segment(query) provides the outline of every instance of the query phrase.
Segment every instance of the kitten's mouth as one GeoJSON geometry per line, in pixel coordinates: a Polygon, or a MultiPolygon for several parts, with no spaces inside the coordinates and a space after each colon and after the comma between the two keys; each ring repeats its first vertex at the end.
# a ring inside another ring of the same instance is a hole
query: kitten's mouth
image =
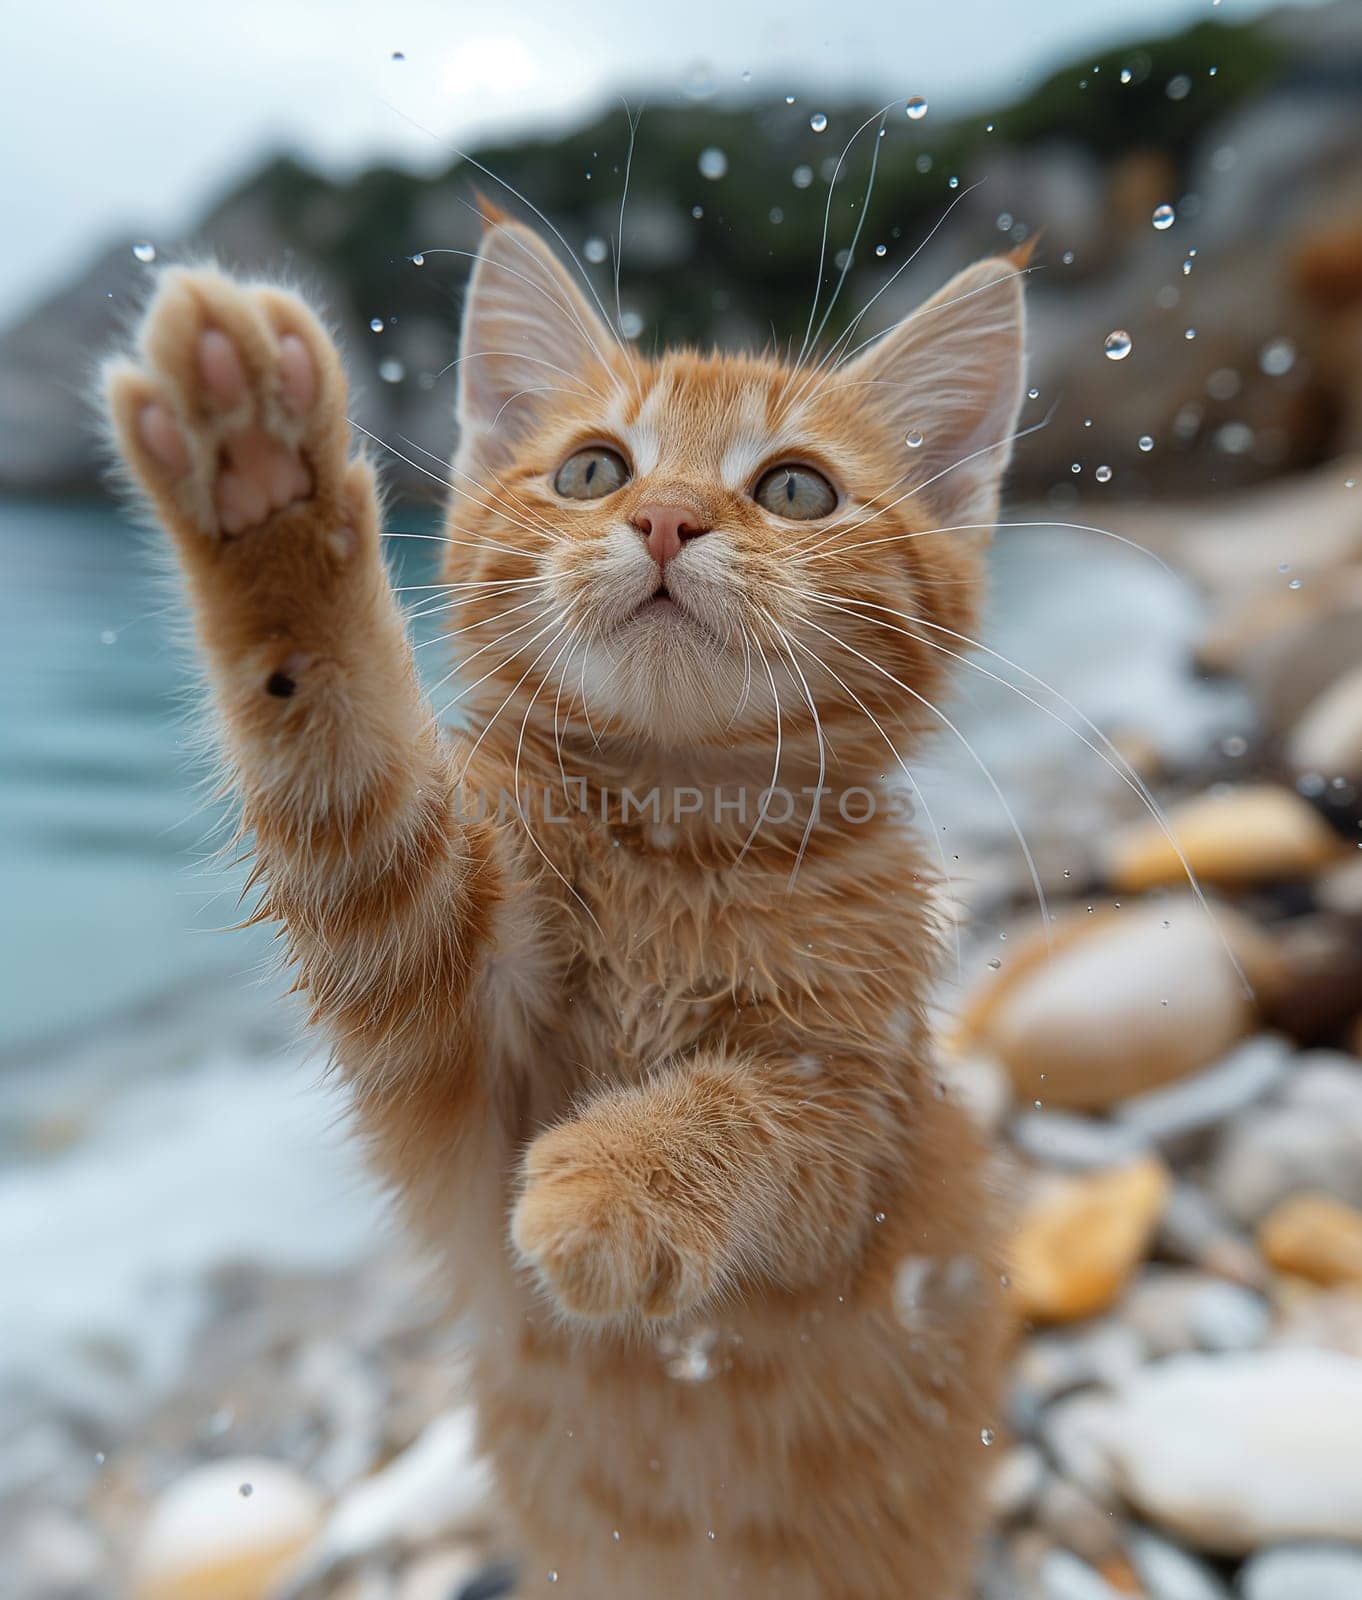
{"type": "Polygon", "coordinates": [[[636,618],[651,615],[663,616],[669,613],[688,614],[671,593],[663,579],[658,585],[650,597],[639,606],[632,615],[636,618]]]}

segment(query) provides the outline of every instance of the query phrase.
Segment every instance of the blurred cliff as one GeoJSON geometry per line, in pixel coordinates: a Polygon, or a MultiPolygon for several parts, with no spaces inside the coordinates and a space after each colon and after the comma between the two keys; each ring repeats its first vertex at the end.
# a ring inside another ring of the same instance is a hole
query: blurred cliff
{"type": "MultiPolygon", "coordinates": [[[[1362,7],[1341,0],[1329,7],[1275,12],[1248,25],[1209,21],[1170,38],[1146,40],[1065,66],[1017,103],[958,116],[890,112],[864,228],[826,332],[835,336],[919,246],[954,202],[949,218],[872,309],[865,333],[887,325],[970,257],[1041,234],[1032,288],[1036,388],[1052,423],[1024,441],[1014,485],[1027,496],[1072,497],[1072,467],[1108,466],[1122,495],[1188,495],[1301,469],[1362,446],[1362,7]],[[1130,355],[1113,362],[1103,346],[1113,330],[1130,335],[1130,355]]],[[[83,400],[91,367],[147,290],[149,259],[213,253],[234,267],[288,274],[314,290],[339,324],[360,389],[359,420],[391,441],[399,432],[440,456],[449,449],[459,297],[479,228],[471,199],[477,186],[504,200],[501,185],[460,156],[432,178],[379,167],[341,184],[281,155],[213,206],[183,240],[117,241],[79,278],[0,336],[0,488],[38,492],[91,487],[100,467],[83,400]]],[[[798,342],[807,321],[830,181],[843,145],[876,108],[797,96],[731,104],[715,98],[649,108],[638,133],[623,231],[624,324],[643,341],[798,342]]],[[[625,114],[617,108],[561,136],[475,151],[475,161],[539,206],[589,264],[606,300],[629,135],[625,114]]],[[[850,152],[832,197],[825,297],[857,230],[875,137],[873,122],[850,152]]],[[[434,488],[422,473],[391,463],[409,493],[434,488]]]]}

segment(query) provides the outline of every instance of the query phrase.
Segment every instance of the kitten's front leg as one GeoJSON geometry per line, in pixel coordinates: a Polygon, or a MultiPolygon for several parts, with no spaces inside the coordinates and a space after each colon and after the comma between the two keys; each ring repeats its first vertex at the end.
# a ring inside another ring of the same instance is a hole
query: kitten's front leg
{"type": "Polygon", "coordinates": [[[111,366],[106,398],[123,458],[171,537],[184,572],[229,760],[266,884],[266,911],[284,921],[318,1012],[348,1038],[390,1039],[417,1016],[425,1023],[457,1009],[468,981],[480,911],[493,893],[484,835],[458,826],[450,764],[433,717],[419,690],[403,625],[382,564],[377,500],[371,467],[350,457],[344,379],[337,354],[317,320],[297,296],[271,287],[243,286],[215,271],[177,269],[164,274],[139,335],[137,360],[111,366]]]}
{"type": "Polygon", "coordinates": [[[538,1137],[527,1149],[511,1233],[516,1247],[562,1310],[589,1320],[630,1316],[664,1319],[686,1314],[731,1290],[761,1284],[801,1288],[851,1256],[871,1225],[874,1129],[883,1129],[887,1100],[871,1084],[812,1083],[808,1059],[795,1055],[771,1062],[707,1052],[636,1087],[598,1094],[579,1113],[538,1137]]]}

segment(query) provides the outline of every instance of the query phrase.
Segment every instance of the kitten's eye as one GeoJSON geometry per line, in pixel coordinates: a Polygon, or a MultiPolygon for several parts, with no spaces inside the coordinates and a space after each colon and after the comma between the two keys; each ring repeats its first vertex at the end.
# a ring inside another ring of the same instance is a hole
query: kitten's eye
{"type": "Polygon", "coordinates": [[[621,488],[630,479],[630,472],[621,456],[614,451],[601,447],[591,447],[577,452],[566,460],[559,469],[554,480],[555,491],[566,499],[591,500],[601,498],[621,488]]]}
{"type": "Polygon", "coordinates": [[[837,495],[827,480],[811,468],[790,464],[777,466],[766,473],[757,484],[752,496],[763,508],[783,518],[793,520],[811,520],[829,515],[836,507],[837,495]]]}

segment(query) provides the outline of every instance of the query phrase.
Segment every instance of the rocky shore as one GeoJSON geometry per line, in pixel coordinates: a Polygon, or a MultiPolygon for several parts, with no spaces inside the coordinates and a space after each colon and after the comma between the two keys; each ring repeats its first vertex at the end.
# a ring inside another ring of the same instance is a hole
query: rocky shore
{"type": "MultiPolygon", "coordinates": [[[[991,1474],[997,1521],[980,1566],[977,1600],[1356,1600],[1362,1593],[1362,857],[1362,495],[1358,463],[1345,460],[1203,513],[1190,506],[1113,524],[1190,572],[1210,602],[1207,627],[1187,670],[1237,675],[1257,707],[1256,731],[1177,763],[1120,728],[1086,733],[1122,770],[1086,837],[1038,835],[1037,860],[1051,915],[1043,924],[1029,879],[1003,863],[975,876],[964,992],[942,997],[943,1076],[996,1135],[1015,1222],[1008,1273],[1017,1331],[1008,1404],[988,1442],[964,1441],[991,1474]]],[[[74,1392],[63,1409],[26,1418],[0,1490],[0,1536],[18,1596],[73,1600],[443,1600],[496,1594],[505,1572],[461,1393],[457,1342],[420,1270],[395,1248],[386,1258],[342,1271],[299,1275],[242,1264],[214,1273],[208,1314],[177,1386],[128,1413],[74,1392]]],[[[910,1263],[900,1284],[907,1317],[914,1289],[910,1263]]]]}

